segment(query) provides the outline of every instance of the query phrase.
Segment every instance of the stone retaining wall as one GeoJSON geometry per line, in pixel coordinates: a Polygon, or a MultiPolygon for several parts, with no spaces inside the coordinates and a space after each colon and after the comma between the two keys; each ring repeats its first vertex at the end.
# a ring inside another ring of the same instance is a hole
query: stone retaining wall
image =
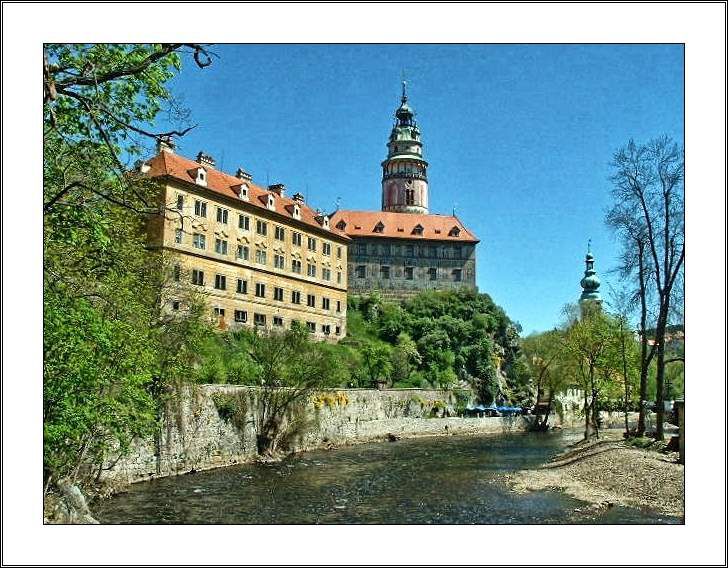
{"type": "MultiPolygon", "coordinates": [[[[527,430],[534,417],[503,417],[479,418],[439,417],[445,408],[454,409],[456,402],[455,395],[448,391],[413,389],[370,390],[366,389],[342,389],[319,394],[308,406],[306,416],[308,427],[303,435],[289,442],[293,449],[300,451],[384,440],[391,434],[402,437],[466,434],[492,434],[527,430]]],[[[232,420],[220,415],[215,399],[251,394],[248,387],[216,385],[203,385],[188,391],[178,411],[169,411],[165,426],[158,438],[138,442],[127,457],[107,464],[101,478],[115,485],[122,485],[155,478],[247,462],[256,457],[256,434],[252,411],[247,409],[244,418],[232,420]]],[[[584,420],[568,413],[562,418],[554,414],[549,421],[553,425],[581,428],[584,420]]],[[[618,413],[603,413],[604,427],[623,428],[623,415],[618,413]]],[[[635,414],[630,416],[630,422],[637,422],[635,414]]]]}
{"type": "MultiPolygon", "coordinates": [[[[307,413],[309,428],[306,434],[291,443],[296,451],[353,444],[387,439],[389,434],[401,437],[456,434],[496,433],[526,430],[531,417],[476,418],[432,417],[442,413],[442,407],[454,408],[455,395],[447,391],[412,389],[373,390],[355,389],[342,389],[321,394],[310,404],[307,413]]],[[[247,387],[204,385],[193,390],[186,396],[180,412],[171,413],[159,438],[136,443],[132,453],[114,464],[109,463],[101,478],[118,485],[251,461],[256,455],[256,433],[252,414],[249,410],[244,420],[227,420],[220,416],[214,399],[221,396],[236,396],[247,391],[247,387]]]]}

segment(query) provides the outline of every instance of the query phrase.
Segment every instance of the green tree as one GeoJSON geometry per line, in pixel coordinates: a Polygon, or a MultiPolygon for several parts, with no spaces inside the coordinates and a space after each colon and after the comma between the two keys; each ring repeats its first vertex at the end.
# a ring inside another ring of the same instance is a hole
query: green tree
{"type": "Polygon", "coordinates": [[[362,359],[369,379],[371,384],[389,380],[392,370],[392,364],[390,358],[390,349],[383,345],[380,345],[369,342],[362,347],[362,359]]]}
{"type": "Polygon", "coordinates": [[[561,365],[561,359],[564,353],[564,334],[558,330],[553,330],[542,333],[531,334],[523,340],[522,345],[526,360],[531,368],[533,380],[533,387],[536,392],[536,430],[548,430],[548,422],[556,395],[563,392],[568,385],[567,376],[561,365]]]}

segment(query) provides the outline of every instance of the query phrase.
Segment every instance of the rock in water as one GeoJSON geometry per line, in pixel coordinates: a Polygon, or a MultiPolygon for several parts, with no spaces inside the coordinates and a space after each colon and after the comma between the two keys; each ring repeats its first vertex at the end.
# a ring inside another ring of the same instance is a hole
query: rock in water
{"type": "Polygon", "coordinates": [[[387,436],[387,440],[391,442],[394,442],[399,440],[401,438],[392,433],[388,433],[387,436]]]}
{"type": "Polygon", "coordinates": [[[74,485],[67,481],[63,480],[56,485],[61,492],[61,496],[55,510],[55,522],[61,524],[100,524],[92,515],[85,498],[78,486],[74,485]]]}

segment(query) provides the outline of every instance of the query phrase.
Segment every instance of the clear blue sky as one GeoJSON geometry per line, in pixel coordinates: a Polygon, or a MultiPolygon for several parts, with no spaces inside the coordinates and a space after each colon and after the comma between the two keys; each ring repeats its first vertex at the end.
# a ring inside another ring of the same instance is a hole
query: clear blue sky
{"type": "Polygon", "coordinates": [[[591,239],[604,294],[617,277],[608,273],[615,263],[618,247],[603,222],[609,203],[609,163],[613,151],[633,137],[640,142],[665,133],[683,142],[683,46],[653,45],[220,45],[212,47],[220,57],[202,71],[186,58],[181,74],[172,81],[171,90],[191,112],[190,122],[200,125],[180,141],[179,152],[192,157],[201,149],[214,156],[225,171],[232,172],[241,165],[260,183],[285,183],[290,193],[301,191],[313,206],[332,211],[339,197],[342,208],[378,210],[380,205],[380,165],[400,94],[400,80],[404,70],[422,134],[429,175],[431,212],[456,213],[479,238],[477,284],[529,332],[552,328],[559,320],[561,306],[578,298],[587,238],[591,239]]]}

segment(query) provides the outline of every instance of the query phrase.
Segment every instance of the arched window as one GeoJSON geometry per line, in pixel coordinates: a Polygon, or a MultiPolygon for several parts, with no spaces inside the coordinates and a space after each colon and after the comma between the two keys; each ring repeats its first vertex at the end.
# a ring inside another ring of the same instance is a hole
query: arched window
{"type": "Polygon", "coordinates": [[[415,203],[415,192],[413,188],[407,188],[405,194],[406,192],[405,198],[406,196],[406,205],[414,205],[415,203]]]}

